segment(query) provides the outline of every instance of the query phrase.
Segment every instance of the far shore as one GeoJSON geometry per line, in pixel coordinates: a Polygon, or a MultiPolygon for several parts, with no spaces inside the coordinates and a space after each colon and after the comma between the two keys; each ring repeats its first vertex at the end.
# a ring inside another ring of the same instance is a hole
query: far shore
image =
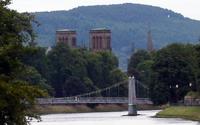
{"type": "MultiPolygon", "coordinates": [[[[123,111],[127,111],[128,109],[128,108],[127,104],[83,104],[81,105],[38,105],[33,109],[31,110],[34,112],[41,115],[42,114],[52,114],[69,113],[78,113],[95,112],[106,112],[123,111]]],[[[138,110],[157,110],[162,108],[158,106],[148,105],[139,105],[141,106],[137,106],[138,110]]]]}

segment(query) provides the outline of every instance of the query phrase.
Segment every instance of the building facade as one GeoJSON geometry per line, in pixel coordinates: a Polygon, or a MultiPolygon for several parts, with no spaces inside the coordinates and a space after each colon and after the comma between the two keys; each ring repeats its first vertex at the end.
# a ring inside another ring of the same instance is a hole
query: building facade
{"type": "Polygon", "coordinates": [[[64,43],[68,45],[69,47],[76,48],[77,46],[77,35],[75,30],[63,29],[59,30],[57,30],[56,33],[56,43],[64,43]]]}
{"type": "Polygon", "coordinates": [[[111,48],[111,31],[109,29],[101,28],[97,28],[99,29],[94,29],[90,30],[90,50],[94,52],[109,51],[113,50],[111,48]]]}

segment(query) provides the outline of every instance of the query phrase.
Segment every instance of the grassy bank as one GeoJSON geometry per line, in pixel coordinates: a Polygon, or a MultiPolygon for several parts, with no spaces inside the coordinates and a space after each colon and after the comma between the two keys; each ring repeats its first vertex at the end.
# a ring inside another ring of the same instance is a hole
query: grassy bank
{"type": "Polygon", "coordinates": [[[165,118],[182,118],[190,120],[200,121],[200,106],[171,106],[173,107],[169,107],[160,112],[156,114],[156,117],[165,118]]]}
{"type": "MultiPolygon", "coordinates": [[[[108,104],[102,105],[104,104],[100,104],[98,105],[47,105],[39,106],[39,105],[35,107],[32,111],[39,114],[49,114],[66,113],[76,113],[93,112],[102,112],[119,111],[126,111],[128,109],[127,104],[108,104]]],[[[140,110],[151,110],[160,109],[160,107],[156,107],[152,105],[141,105],[137,107],[139,111],[140,110]]]]}

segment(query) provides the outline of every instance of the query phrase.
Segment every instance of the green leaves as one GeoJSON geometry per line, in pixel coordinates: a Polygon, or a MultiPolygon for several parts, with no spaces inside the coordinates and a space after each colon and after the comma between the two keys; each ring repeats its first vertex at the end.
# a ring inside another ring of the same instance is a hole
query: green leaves
{"type": "Polygon", "coordinates": [[[148,52],[144,50],[138,50],[137,52],[133,53],[129,61],[128,66],[128,73],[129,75],[133,75],[137,77],[139,77],[138,74],[138,72],[137,67],[139,63],[143,63],[143,61],[151,59],[150,58],[150,56],[148,52]]]}
{"type": "Polygon", "coordinates": [[[11,44],[20,45],[21,45],[26,42],[30,42],[34,40],[34,35],[35,37],[32,27],[32,23],[34,19],[33,15],[26,13],[19,13],[13,10],[8,9],[6,6],[7,5],[10,3],[10,0],[6,0],[2,1],[2,0],[0,2],[0,45],[3,46],[11,44]]]}
{"type": "Polygon", "coordinates": [[[81,49],[74,49],[70,48],[65,44],[60,43],[53,47],[51,51],[48,53],[47,57],[48,77],[46,77],[48,83],[49,82],[55,90],[55,96],[57,97],[68,96],[74,96],[82,93],[89,92],[96,90],[99,88],[102,88],[107,87],[120,81],[122,81],[126,78],[124,73],[121,72],[121,70],[117,70],[118,68],[118,61],[117,59],[112,53],[108,52],[104,52],[94,53],[87,50],[81,49]]]}
{"type": "Polygon", "coordinates": [[[25,116],[29,117],[33,117],[38,118],[38,117],[36,114],[32,113],[29,112],[29,109],[33,107],[35,103],[35,98],[38,97],[42,97],[48,95],[43,91],[41,90],[37,87],[28,85],[27,83],[20,82],[12,83],[8,83],[4,81],[0,80],[0,114],[1,112],[0,119],[0,124],[5,125],[3,124],[14,125],[12,124],[21,125],[26,125],[28,122],[25,116]]]}
{"type": "Polygon", "coordinates": [[[8,9],[7,6],[10,2],[10,0],[0,0],[0,125],[27,125],[28,121],[27,117],[33,118],[39,118],[37,114],[32,113],[29,109],[33,108],[35,103],[35,98],[45,96],[48,94],[42,90],[38,87],[36,85],[40,84],[44,84],[43,80],[37,71],[33,68],[26,66],[23,61],[22,58],[24,54],[24,49],[26,48],[24,43],[29,42],[33,40],[34,35],[31,23],[34,17],[29,14],[25,13],[24,14],[16,12],[16,11],[8,9]],[[35,84],[34,85],[29,84],[35,84]]]}
{"type": "MultiPolygon", "coordinates": [[[[163,101],[162,103],[166,103],[166,101],[175,102],[184,98],[184,97],[189,90],[190,89],[189,84],[191,82],[195,84],[195,75],[197,75],[195,71],[196,69],[200,70],[197,66],[196,59],[193,57],[196,57],[195,50],[193,45],[185,44],[171,44],[157,52],[155,58],[155,62],[153,66],[153,70],[157,73],[157,84],[161,84],[162,83],[164,88],[166,88],[166,90],[167,94],[161,94],[167,98],[168,95],[168,100],[163,101]],[[178,88],[176,87],[178,84],[178,88]]],[[[158,85],[154,85],[155,87],[158,85]]]]}
{"type": "Polygon", "coordinates": [[[175,103],[183,99],[187,92],[191,90],[198,90],[199,82],[200,69],[199,60],[200,55],[198,49],[199,45],[183,44],[179,44],[175,43],[167,46],[157,51],[158,52],[148,54],[147,52],[143,51],[139,51],[133,54],[130,61],[129,66],[129,73],[134,73],[137,79],[138,79],[144,83],[149,86],[150,90],[151,97],[155,104],[163,104],[168,102],[172,102],[175,103]],[[192,87],[189,86],[189,83],[192,83],[192,87]]]}

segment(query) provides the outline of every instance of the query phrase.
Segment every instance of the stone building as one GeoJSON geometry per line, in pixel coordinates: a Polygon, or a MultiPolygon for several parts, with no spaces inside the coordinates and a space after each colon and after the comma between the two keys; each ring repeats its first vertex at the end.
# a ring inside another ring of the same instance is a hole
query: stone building
{"type": "Polygon", "coordinates": [[[77,47],[77,35],[75,30],[63,29],[59,29],[61,30],[57,30],[56,33],[56,43],[62,43],[60,42],[65,43],[70,47],[75,48],[77,47]]]}
{"type": "Polygon", "coordinates": [[[90,50],[94,52],[106,51],[110,51],[112,50],[111,47],[111,31],[109,29],[101,28],[96,28],[98,29],[94,29],[90,30],[90,50]]]}

